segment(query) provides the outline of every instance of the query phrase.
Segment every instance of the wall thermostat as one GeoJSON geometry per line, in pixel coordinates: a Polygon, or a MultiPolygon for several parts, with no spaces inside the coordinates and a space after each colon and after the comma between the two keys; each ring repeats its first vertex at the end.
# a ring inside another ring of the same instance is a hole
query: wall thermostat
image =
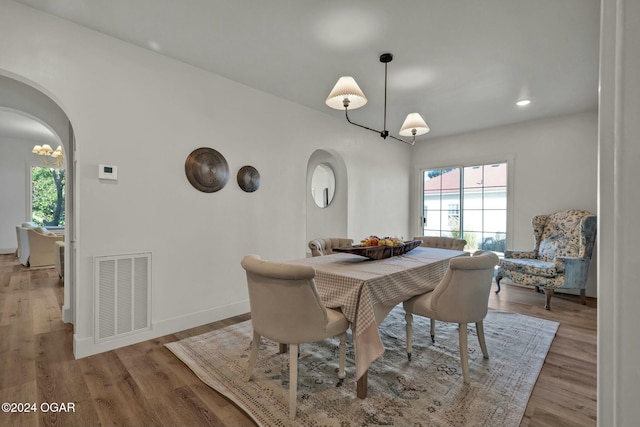
{"type": "Polygon", "coordinates": [[[117,166],[100,164],[99,167],[99,176],[98,174],[99,179],[113,180],[117,180],[117,166]]]}

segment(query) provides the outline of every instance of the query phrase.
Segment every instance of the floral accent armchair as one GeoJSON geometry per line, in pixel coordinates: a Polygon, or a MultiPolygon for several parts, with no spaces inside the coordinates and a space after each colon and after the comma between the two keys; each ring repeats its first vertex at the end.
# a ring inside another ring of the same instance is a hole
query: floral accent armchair
{"type": "Polygon", "coordinates": [[[505,277],[509,278],[513,283],[535,286],[539,293],[542,286],[546,297],[545,309],[550,310],[550,301],[555,289],[559,288],[580,289],[581,302],[585,305],[585,289],[588,270],[595,242],[597,219],[595,215],[583,210],[567,210],[545,215],[533,216],[532,223],[535,241],[535,247],[533,251],[520,251],[506,250],[504,258],[499,262],[495,276],[498,289],[496,293],[500,293],[500,281],[505,277]]]}

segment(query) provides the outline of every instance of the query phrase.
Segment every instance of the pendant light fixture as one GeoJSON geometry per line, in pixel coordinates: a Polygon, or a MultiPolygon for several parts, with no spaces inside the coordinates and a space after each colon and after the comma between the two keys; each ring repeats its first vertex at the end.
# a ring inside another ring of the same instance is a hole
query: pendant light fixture
{"type": "Polygon", "coordinates": [[[43,145],[35,145],[32,150],[32,154],[33,153],[43,156],[42,163],[47,166],[56,167],[60,167],[64,164],[64,160],[62,151],[62,147],[59,145],[56,150],[53,150],[49,144],[45,144],[43,145]],[[52,161],[47,159],[52,158],[52,161]]]}
{"type": "Polygon", "coordinates": [[[421,116],[417,113],[410,113],[405,120],[399,132],[400,136],[411,136],[412,140],[408,141],[389,134],[388,130],[386,130],[387,108],[387,71],[388,63],[392,61],[393,57],[392,53],[385,53],[380,56],[380,62],[384,63],[385,67],[384,94],[384,113],[383,130],[380,131],[361,125],[350,120],[348,114],[349,109],[353,110],[362,107],[367,103],[367,99],[353,77],[349,76],[344,76],[340,78],[327,98],[326,103],[329,107],[340,110],[344,109],[346,118],[349,123],[377,133],[384,139],[390,137],[396,140],[412,145],[415,143],[415,137],[429,132],[430,128],[421,116]]]}

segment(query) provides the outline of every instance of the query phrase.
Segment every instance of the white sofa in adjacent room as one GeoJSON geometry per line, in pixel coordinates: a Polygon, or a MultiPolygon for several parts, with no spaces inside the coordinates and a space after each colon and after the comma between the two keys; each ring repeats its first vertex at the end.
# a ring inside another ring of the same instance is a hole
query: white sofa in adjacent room
{"type": "Polygon", "coordinates": [[[22,265],[27,266],[30,252],[29,247],[29,243],[27,231],[29,229],[38,227],[37,223],[31,222],[26,222],[16,227],[17,239],[17,254],[19,261],[22,265]]]}
{"type": "Polygon", "coordinates": [[[43,227],[27,229],[27,233],[29,244],[29,256],[28,263],[30,268],[47,267],[53,267],[55,263],[56,242],[60,241],[64,241],[64,235],[57,234],[50,231],[43,227]]]}

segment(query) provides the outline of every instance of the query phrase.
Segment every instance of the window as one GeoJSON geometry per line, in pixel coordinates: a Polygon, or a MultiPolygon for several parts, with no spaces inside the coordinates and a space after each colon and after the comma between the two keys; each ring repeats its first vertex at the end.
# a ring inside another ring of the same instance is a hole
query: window
{"type": "Polygon", "coordinates": [[[471,251],[479,249],[504,252],[506,244],[507,192],[507,163],[463,166],[453,168],[424,170],[422,174],[423,190],[423,236],[461,237],[467,241],[466,249],[471,251]]]}
{"type": "Polygon", "coordinates": [[[448,221],[451,222],[459,222],[460,218],[460,204],[458,203],[453,203],[448,205],[448,221]]]}
{"type": "Polygon", "coordinates": [[[65,170],[57,168],[37,166],[31,166],[31,220],[37,224],[42,226],[55,227],[63,227],[65,223],[64,196],[65,192],[65,170]]]}

